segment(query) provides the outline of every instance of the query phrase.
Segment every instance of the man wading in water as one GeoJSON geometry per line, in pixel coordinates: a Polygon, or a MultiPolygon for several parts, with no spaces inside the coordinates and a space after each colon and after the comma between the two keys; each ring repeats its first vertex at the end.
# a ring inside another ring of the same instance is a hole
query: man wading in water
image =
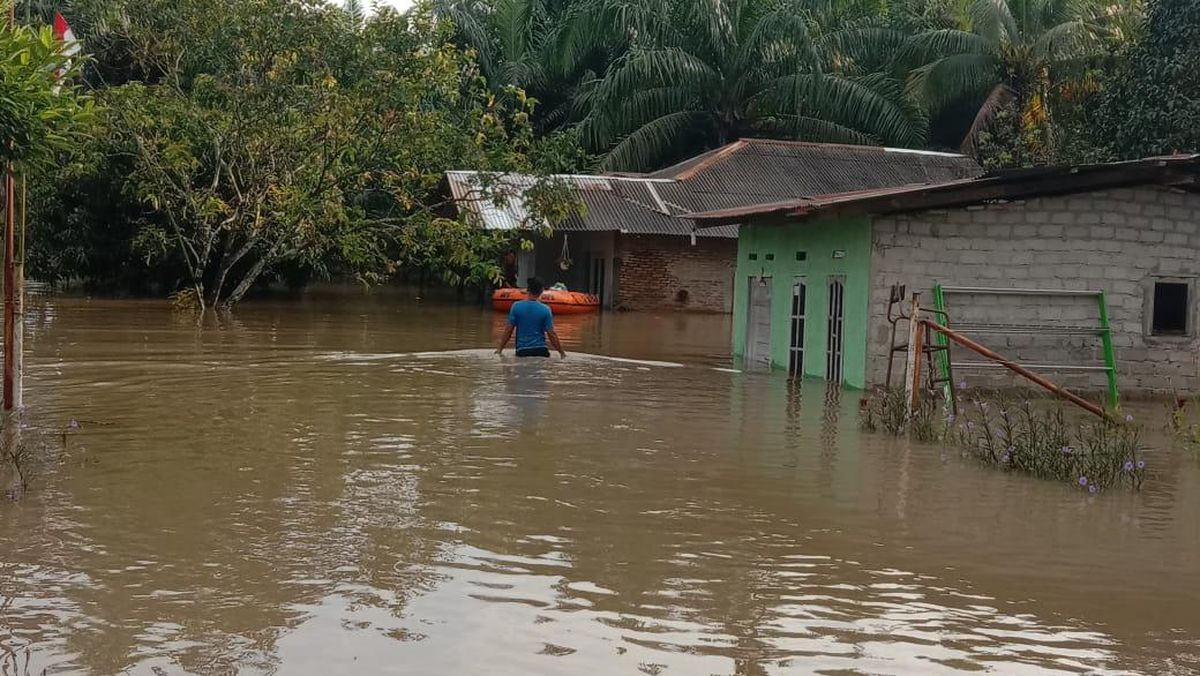
{"type": "Polygon", "coordinates": [[[564,360],[566,354],[554,329],[551,309],[538,300],[543,292],[543,286],[539,280],[531,278],[527,282],[528,299],[519,301],[513,304],[508,315],[507,328],[495,353],[500,356],[515,331],[517,336],[516,341],[516,357],[550,357],[550,353],[546,345],[546,338],[564,360]]]}

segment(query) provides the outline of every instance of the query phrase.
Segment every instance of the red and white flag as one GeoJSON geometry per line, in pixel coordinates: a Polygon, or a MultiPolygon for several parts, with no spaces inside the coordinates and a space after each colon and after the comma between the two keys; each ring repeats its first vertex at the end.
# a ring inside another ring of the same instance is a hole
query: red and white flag
{"type": "Polygon", "coordinates": [[[64,43],[63,52],[66,56],[73,56],[80,51],[80,46],[70,26],[61,13],[56,12],[54,17],[53,34],[56,40],[64,43]]]}
{"type": "Polygon", "coordinates": [[[54,74],[55,81],[60,79],[70,63],[69,58],[74,56],[81,51],[81,47],[74,34],[69,24],[60,12],[55,12],[53,27],[53,37],[62,44],[61,49],[62,54],[68,58],[66,67],[56,70],[54,74]]]}

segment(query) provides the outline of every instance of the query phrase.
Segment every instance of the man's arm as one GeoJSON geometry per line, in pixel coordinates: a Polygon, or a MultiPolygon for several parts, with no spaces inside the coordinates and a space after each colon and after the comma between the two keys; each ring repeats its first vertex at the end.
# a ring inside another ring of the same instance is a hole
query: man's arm
{"type": "Polygon", "coordinates": [[[551,329],[545,333],[552,346],[558,351],[560,358],[564,359],[566,358],[566,354],[563,348],[560,340],[556,332],[552,329],[551,329]]]}
{"type": "Polygon", "coordinates": [[[514,332],[515,328],[514,326],[510,324],[506,328],[501,340],[495,352],[496,355],[500,355],[510,340],[514,332]]]}

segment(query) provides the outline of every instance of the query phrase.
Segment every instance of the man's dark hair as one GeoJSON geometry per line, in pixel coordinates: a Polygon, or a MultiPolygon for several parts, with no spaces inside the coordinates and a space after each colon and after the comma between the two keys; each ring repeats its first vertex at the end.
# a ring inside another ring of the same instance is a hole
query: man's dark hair
{"type": "Polygon", "coordinates": [[[541,281],[535,278],[529,278],[527,281],[527,291],[532,296],[538,296],[542,294],[544,287],[541,281]]]}

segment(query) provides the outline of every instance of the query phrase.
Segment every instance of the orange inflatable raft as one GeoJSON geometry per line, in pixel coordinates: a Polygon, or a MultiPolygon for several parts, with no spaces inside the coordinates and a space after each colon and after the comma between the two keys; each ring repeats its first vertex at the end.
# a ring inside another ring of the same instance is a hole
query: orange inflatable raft
{"type": "MultiPolygon", "coordinates": [[[[599,311],[600,305],[600,300],[597,296],[590,294],[552,289],[546,289],[539,300],[549,306],[555,315],[568,314],[581,314],[599,311]]],[[[511,288],[501,288],[494,292],[492,300],[494,310],[500,312],[507,312],[515,302],[529,298],[525,289],[511,288]]]]}

